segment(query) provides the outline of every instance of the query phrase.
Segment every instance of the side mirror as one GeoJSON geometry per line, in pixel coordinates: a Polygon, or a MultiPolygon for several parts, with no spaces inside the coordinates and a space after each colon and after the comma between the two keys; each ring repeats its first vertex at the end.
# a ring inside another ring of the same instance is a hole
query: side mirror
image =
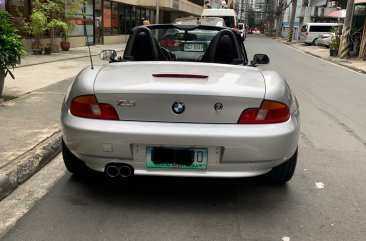
{"type": "Polygon", "coordinates": [[[269,57],[267,56],[269,55],[263,54],[255,54],[253,58],[253,59],[252,63],[255,64],[268,64],[270,61],[269,57]]]}
{"type": "Polygon", "coordinates": [[[117,52],[114,50],[102,50],[99,56],[101,60],[105,60],[107,61],[115,59],[117,56],[117,52]]]}

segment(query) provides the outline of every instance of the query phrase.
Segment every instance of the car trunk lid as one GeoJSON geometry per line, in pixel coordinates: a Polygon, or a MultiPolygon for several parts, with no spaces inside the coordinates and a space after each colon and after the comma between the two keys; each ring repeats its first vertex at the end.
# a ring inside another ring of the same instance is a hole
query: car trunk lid
{"type": "Polygon", "coordinates": [[[135,121],[175,122],[188,123],[237,123],[241,113],[247,108],[259,107],[264,97],[265,91],[264,79],[260,71],[254,68],[241,66],[196,63],[144,62],[127,62],[107,65],[99,72],[94,85],[95,94],[99,102],[113,105],[118,113],[120,120],[135,121]]]}

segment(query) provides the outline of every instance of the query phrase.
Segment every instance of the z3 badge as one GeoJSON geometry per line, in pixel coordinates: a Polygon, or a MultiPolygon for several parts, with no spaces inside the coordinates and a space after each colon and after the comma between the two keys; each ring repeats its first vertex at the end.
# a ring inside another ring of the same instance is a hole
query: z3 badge
{"type": "Polygon", "coordinates": [[[120,99],[119,101],[118,99],[117,106],[124,107],[135,107],[136,103],[136,101],[132,100],[126,100],[120,99]]]}

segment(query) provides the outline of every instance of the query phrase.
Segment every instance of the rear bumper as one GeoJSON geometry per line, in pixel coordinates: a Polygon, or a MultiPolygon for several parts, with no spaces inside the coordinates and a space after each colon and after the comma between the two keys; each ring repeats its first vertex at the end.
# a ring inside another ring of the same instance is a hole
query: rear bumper
{"type": "Polygon", "coordinates": [[[97,171],[103,172],[106,164],[111,163],[126,163],[134,167],[134,175],[186,176],[225,177],[244,177],[261,175],[287,160],[295,153],[298,143],[300,122],[299,117],[299,111],[295,112],[287,122],[277,124],[255,125],[221,124],[199,124],[144,122],[120,121],[110,121],[89,119],[72,116],[64,106],[61,117],[64,142],[69,150],[91,168],[97,171]],[[208,166],[206,171],[198,171],[174,169],[146,169],[146,146],[196,147],[207,147],[209,151],[208,166]],[[136,148],[140,148],[139,153],[136,152],[136,148]]]}

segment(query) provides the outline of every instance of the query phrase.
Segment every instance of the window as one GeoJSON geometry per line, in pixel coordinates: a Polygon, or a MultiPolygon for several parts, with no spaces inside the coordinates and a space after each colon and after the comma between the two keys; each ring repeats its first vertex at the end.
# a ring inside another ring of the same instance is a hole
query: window
{"type": "Polygon", "coordinates": [[[119,34],[119,14],[118,3],[116,2],[112,2],[111,15],[111,34],[114,35],[119,34]]]}
{"type": "Polygon", "coordinates": [[[111,18],[112,13],[111,10],[111,2],[109,1],[104,1],[103,6],[103,31],[104,35],[110,35],[111,33],[111,29],[112,25],[111,18]]]}
{"type": "Polygon", "coordinates": [[[126,32],[126,19],[125,10],[125,6],[124,4],[120,4],[119,7],[119,12],[120,28],[120,32],[121,34],[125,34],[126,32]]]}
{"type": "Polygon", "coordinates": [[[126,6],[125,10],[126,22],[126,32],[124,33],[129,34],[132,28],[131,27],[131,6],[126,6]]]}
{"type": "Polygon", "coordinates": [[[330,32],[333,26],[310,26],[310,28],[309,32],[330,32]]]}
{"type": "MultiPolygon", "coordinates": [[[[136,26],[136,7],[134,6],[131,7],[131,12],[130,19],[131,29],[136,26]]],[[[129,32],[128,33],[129,35],[129,32]]]]}
{"type": "MultiPolygon", "coordinates": [[[[15,22],[20,34],[23,36],[29,36],[29,34],[25,31],[24,26],[24,22],[29,22],[29,17],[31,13],[31,7],[30,0],[14,0],[10,1],[5,1],[6,6],[6,10],[17,20],[15,22]]],[[[0,1],[3,3],[4,5],[4,1],[0,1]]]]}
{"type": "Polygon", "coordinates": [[[141,12],[140,8],[136,8],[136,13],[135,26],[142,25],[142,21],[141,12]]]}
{"type": "Polygon", "coordinates": [[[103,31],[105,36],[111,35],[126,34],[130,34],[132,28],[138,25],[142,25],[142,19],[146,17],[150,19],[150,22],[154,20],[155,15],[155,11],[144,8],[139,7],[106,0],[105,0],[103,4],[103,31]]]}

